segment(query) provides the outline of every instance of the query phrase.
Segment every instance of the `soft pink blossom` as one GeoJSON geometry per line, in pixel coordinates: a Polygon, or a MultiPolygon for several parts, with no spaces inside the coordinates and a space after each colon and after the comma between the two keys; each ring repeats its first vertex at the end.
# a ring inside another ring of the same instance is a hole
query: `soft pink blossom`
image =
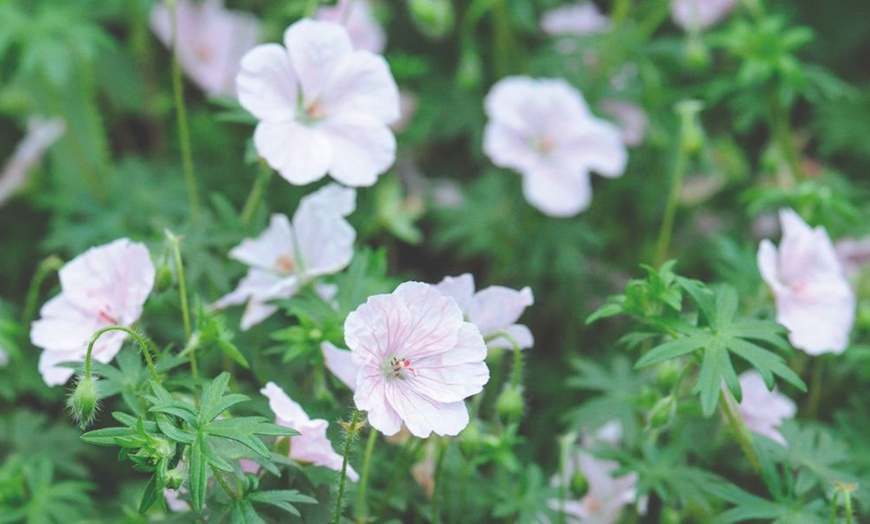
{"type": "Polygon", "coordinates": [[[728,15],[733,8],[737,5],[738,0],[671,0],[670,7],[672,20],[679,26],[685,30],[692,30],[703,29],[713,25],[728,15]]]}
{"type": "Polygon", "coordinates": [[[540,24],[543,31],[549,35],[569,35],[586,36],[607,31],[610,25],[608,17],[602,14],[591,0],[577,3],[563,6],[547,11],[543,16],[540,24]]]}
{"type": "Polygon", "coordinates": [[[617,477],[612,474],[620,467],[617,462],[599,459],[584,451],[578,451],[570,456],[564,471],[564,477],[555,476],[552,483],[556,486],[570,485],[572,477],[579,473],[586,479],[588,490],[581,500],[568,500],[563,503],[558,500],[549,500],[549,506],[556,511],[563,511],[567,522],[573,524],[613,524],[617,522],[625,506],[635,502],[638,476],[635,472],[617,477]]]}
{"type": "Polygon", "coordinates": [[[248,302],[240,325],[245,331],[278,310],[270,301],[291,297],[303,286],[318,276],[334,274],[348,265],[353,255],[353,244],[357,234],[344,218],[355,210],[355,190],[330,184],[302,199],[291,223],[286,215],[272,214],[269,227],[255,239],[246,239],[230,252],[230,257],[247,265],[251,268],[235,290],[218,300],[214,306],[220,308],[248,302]]]}
{"type": "Polygon", "coordinates": [[[775,428],[781,425],[784,420],[793,418],[796,413],[796,404],[786,396],[776,391],[769,391],[760,373],[754,370],[750,370],[740,375],[739,379],[742,392],[742,400],[739,406],[739,410],[748,429],[786,446],[786,440],[775,428]]]}
{"type": "Polygon", "coordinates": [[[318,8],[314,16],[314,20],[333,22],[345,25],[354,48],[379,54],[383,52],[386,46],[386,36],[379,23],[375,20],[368,0],[339,0],[334,6],[318,8]],[[352,11],[347,13],[348,6],[352,11]]]}
{"type": "Polygon", "coordinates": [[[434,286],[417,282],[402,283],[392,294],[372,296],[346,318],[344,329],[346,343],[351,350],[354,362],[360,366],[354,398],[357,408],[367,411],[370,424],[387,436],[397,433],[404,422],[411,433],[418,437],[427,437],[433,432],[439,435],[457,435],[469,423],[469,415],[463,399],[480,392],[489,379],[489,371],[484,361],[488,350],[478,329],[465,320],[454,299],[443,295],[434,286]]]}
{"type": "MultiPolygon", "coordinates": [[[[73,369],[59,366],[61,362],[83,361],[86,355],[88,342],[93,334],[100,329],[111,325],[132,326],[141,316],[144,304],[154,285],[155,269],[145,245],[123,238],[102,246],[92,248],[67,263],[59,272],[62,293],[45,303],[40,312],[41,318],[32,324],[30,335],[33,345],[43,348],[38,368],[48,386],[64,384],[73,375],[73,369]]],[[[120,331],[109,331],[99,338],[93,347],[93,358],[102,363],[109,363],[119,351],[127,335],[120,331]]]]}
{"type": "Polygon", "coordinates": [[[65,133],[66,127],[64,120],[58,117],[48,119],[37,117],[32,117],[28,120],[26,136],[16,147],[12,155],[7,161],[0,172],[0,207],[12,197],[26,182],[28,173],[40,162],[44,153],[53,144],[65,133]]]}
{"type": "MultiPolygon", "coordinates": [[[[175,0],[178,44],[177,51],[179,66],[194,83],[210,96],[233,96],[235,92],[235,78],[239,69],[239,63],[243,55],[259,42],[260,22],[255,16],[246,13],[228,10],[223,7],[223,0],[205,0],[199,3],[188,0],[175,0]]],[[[169,8],[163,3],[156,3],[152,9],[150,20],[151,28],[164,45],[171,48],[172,38],[169,8]]]]}
{"type": "Polygon", "coordinates": [[[777,321],[790,330],[789,338],[793,346],[812,355],[819,355],[827,352],[842,353],[848,345],[850,332],[855,319],[856,299],[843,273],[842,267],[827,232],[821,227],[811,229],[793,210],[781,210],[780,217],[783,234],[778,250],[769,240],[762,240],[757,256],[759,269],[764,280],[771,288],[775,298],[777,311],[777,321]]]}
{"type": "Polygon", "coordinates": [[[259,45],[244,56],[237,80],[239,99],[242,106],[260,120],[254,134],[254,144],[259,154],[290,183],[301,185],[320,179],[328,173],[335,179],[349,186],[370,186],[395,160],[396,140],[388,126],[399,118],[399,93],[388,66],[382,57],[366,51],[354,49],[346,29],[339,24],[304,19],[290,26],[284,34],[284,46],[273,44],[259,45]]]}
{"type": "Polygon", "coordinates": [[[601,110],[610,115],[616,119],[616,123],[621,132],[622,139],[625,145],[631,147],[640,145],[643,141],[648,123],[648,117],[641,107],[633,103],[617,100],[605,100],[601,102],[601,110]]]}
{"type": "Polygon", "coordinates": [[[835,249],[838,257],[841,263],[845,274],[848,278],[852,278],[856,276],[861,272],[863,268],[870,266],[870,236],[858,239],[848,238],[838,241],[835,245],[835,249]]]}
{"type": "MultiPolygon", "coordinates": [[[[270,407],[277,417],[276,424],[299,431],[300,435],[290,437],[290,452],[289,457],[299,462],[310,463],[341,472],[343,457],[335,452],[326,434],[328,423],[325,419],[310,419],[300,405],[294,401],[276,384],[269,382],[260,392],[268,398],[270,407]]],[[[348,466],[347,477],[356,482],[359,477],[352,467],[348,466]]]]}
{"type": "Polygon", "coordinates": [[[511,337],[521,349],[530,348],[534,343],[533,336],[528,327],[516,323],[524,310],[534,302],[532,291],[528,286],[518,291],[501,286],[491,286],[475,293],[475,283],[472,275],[467,273],[457,277],[447,277],[434,287],[443,294],[454,298],[466,319],[477,327],[491,348],[513,348],[511,337]]]}
{"type": "Polygon", "coordinates": [[[485,99],[485,107],[489,120],[484,133],[484,151],[496,165],[517,170],[523,175],[523,190],[526,198],[532,205],[551,216],[572,216],[586,209],[591,201],[591,185],[588,171],[593,170],[606,177],[621,177],[627,162],[627,153],[618,128],[609,122],[594,117],[590,112],[581,94],[562,79],[534,79],[527,77],[509,77],[497,82],[485,99]]]}
{"type": "Polygon", "coordinates": [[[355,391],[356,387],[357,376],[361,367],[353,361],[351,350],[341,349],[328,342],[323,342],[321,346],[322,351],[326,368],[330,370],[336,377],[352,391],[355,391]]]}

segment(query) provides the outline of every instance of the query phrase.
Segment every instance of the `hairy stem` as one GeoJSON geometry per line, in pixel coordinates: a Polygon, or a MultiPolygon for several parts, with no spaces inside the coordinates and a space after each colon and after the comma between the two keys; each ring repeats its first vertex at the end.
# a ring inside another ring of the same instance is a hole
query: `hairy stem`
{"type": "Polygon", "coordinates": [[[37,268],[29,287],[25,307],[23,311],[21,322],[22,326],[29,326],[35,316],[36,310],[36,306],[40,290],[45,279],[50,272],[59,270],[62,266],[63,262],[59,257],[52,255],[42,261],[37,268]]]}
{"type": "Polygon", "coordinates": [[[156,382],[161,383],[159,374],[154,365],[146,338],[134,330],[120,325],[113,325],[102,328],[93,334],[89,342],[85,359],[85,363],[84,376],[91,376],[91,370],[92,354],[93,348],[98,338],[105,333],[111,331],[123,331],[132,337],[140,348],[146,361],[147,366],[152,377],[156,382]]]}
{"type": "Polygon", "coordinates": [[[356,512],[356,519],[358,524],[365,524],[367,513],[366,500],[366,493],[370,472],[371,460],[374,448],[377,441],[377,430],[371,428],[367,442],[365,452],[362,472],[358,489],[358,494],[356,512]]]}
{"type": "Polygon", "coordinates": [[[332,524],[340,524],[343,499],[346,481],[348,464],[353,441],[358,428],[361,417],[361,412],[354,408],[351,421],[346,428],[347,433],[344,445],[342,467],[339,480],[339,484],[332,524]]]}

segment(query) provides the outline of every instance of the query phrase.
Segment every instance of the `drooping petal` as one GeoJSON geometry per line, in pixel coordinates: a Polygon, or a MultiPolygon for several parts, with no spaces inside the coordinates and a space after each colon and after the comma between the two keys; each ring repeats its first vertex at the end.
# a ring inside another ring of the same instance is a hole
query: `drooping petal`
{"type": "Polygon", "coordinates": [[[302,88],[304,104],[310,104],[320,97],[341,60],[347,55],[353,52],[353,47],[349,36],[345,28],[338,23],[302,19],[289,27],[284,33],[284,43],[302,88]]]}
{"type": "Polygon", "coordinates": [[[305,185],[321,178],[326,174],[334,158],[333,146],[330,139],[320,130],[291,121],[274,122],[269,120],[263,120],[255,127],[254,144],[259,154],[290,183],[296,185],[305,185]]]}
{"type": "Polygon", "coordinates": [[[783,236],[780,246],[780,262],[781,278],[786,282],[793,283],[812,280],[825,275],[842,273],[842,268],[831,241],[826,231],[822,228],[813,229],[801,219],[800,215],[789,209],[780,210],[780,221],[782,226],[783,236]]]}
{"type": "Polygon", "coordinates": [[[363,113],[339,113],[327,118],[319,127],[328,138],[333,151],[328,169],[332,177],[346,185],[356,187],[373,185],[379,175],[387,170],[395,161],[396,143],[394,136],[387,125],[363,113]]]}
{"type": "Polygon", "coordinates": [[[356,51],[346,55],[336,63],[328,83],[322,91],[321,100],[326,115],[363,113],[374,117],[384,124],[390,124],[400,117],[400,102],[399,91],[388,65],[383,57],[364,51],[356,51]]]}
{"type": "Polygon", "coordinates": [[[359,373],[360,367],[352,361],[351,351],[340,349],[328,342],[323,342],[321,346],[326,367],[344,384],[352,391],[356,390],[357,380],[357,376],[359,373]]]}
{"type": "Polygon", "coordinates": [[[784,288],[779,276],[779,267],[778,254],[775,246],[769,240],[765,239],[760,243],[757,255],[757,264],[761,275],[764,281],[776,292],[780,291],[784,288]]]}
{"type": "Polygon", "coordinates": [[[244,55],[236,81],[236,88],[240,104],[248,111],[260,120],[278,122],[295,119],[298,91],[296,77],[286,50],[278,44],[266,44],[255,47],[244,55]]]}
{"type": "Polygon", "coordinates": [[[556,173],[546,170],[526,174],[523,178],[523,192],[528,202],[544,213],[551,216],[562,217],[572,216],[588,208],[591,201],[591,184],[587,173],[570,173],[564,174],[556,173]]]}
{"type": "Polygon", "coordinates": [[[497,335],[493,338],[486,341],[489,348],[513,349],[515,343],[521,349],[531,348],[534,344],[534,338],[531,332],[527,326],[518,324],[513,324],[500,331],[512,337],[509,339],[502,335],[497,335]]]}
{"type": "Polygon", "coordinates": [[[309,422],[311,420],[299,404],[291,399],[279,386],[272,382],[268,382],[260,391],[269,401],[270,408],[277,417],[291,424],[301,424],[309,422]]]}
{"type": "Polygon", "coordinates": [[[475,290],[475,286],[473,277],[470,273],[466,273],[457,277],[448,276],[435,286],[441,293],[454,299],[461,310],[466,315],[470,308],[473,298],[475,290]]]}
{"type": "Polygon", "coordinates": [[[468,310],[468,319],[479,328],[481,333],[485,336],[492,335],[505,329],[516,322],[522,314],[526,307],[532,305],[534,301],[531,289],[526,287],[519,291],[501,286],[491,286],[477,293],[471,303],[468,310]]]}

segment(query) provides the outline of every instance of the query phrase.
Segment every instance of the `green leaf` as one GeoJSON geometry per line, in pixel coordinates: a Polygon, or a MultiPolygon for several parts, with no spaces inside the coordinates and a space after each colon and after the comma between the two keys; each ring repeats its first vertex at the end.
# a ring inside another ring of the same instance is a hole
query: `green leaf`
{"type": "Polygon", "coordinates": [[[189,459],[190,463],[189,468],[189,487],[191,495],[191,500],[195,511],[199,512],[203,505],[207,488],[208,476],[209,476],[207,460],[202,449],[208,444],[204,442],[205,439],[200,434],[194,442],[191,447],[189,459]]]}
{"type": "Polygon", "coordinates": [[[668,341],[656,347],[646,354],[636,363],[635,368],[641,368],[656,364],[664,361],[674,359],[693,352],[701,348],[709,342],[709,337],[702,334],[668,341]]]}
{"type": "Polygon", "coordinates": [[[154,474],[149,481],[141,498],[138,510],[140,514],[145,514],[156,501],[158,496],[159,491],[161,498],[163,494],[162,491],[157,489],[158,475],[154,474]]]}
{"type": "Polygon", "coordinates": [[[279,508],[286,512],[296,516],[300,516],[299,512],[291,503],[302,504],[317,504],[317,500],[311,497],[301,494],[296,490],[270,490],[268,491],[259,491],[249,495],[248,499],[254,502],[271,505],[279,508]]]}

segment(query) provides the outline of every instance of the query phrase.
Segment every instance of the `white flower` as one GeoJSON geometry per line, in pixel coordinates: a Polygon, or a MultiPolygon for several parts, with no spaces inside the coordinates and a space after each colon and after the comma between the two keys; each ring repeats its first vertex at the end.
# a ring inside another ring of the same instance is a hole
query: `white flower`
{"type": "Polygon", "coordinates": [[[357,378],[360,368],[353,360],[351,351],[339,348],[328,342],[323,342],[321,347],[324,358],[325,366],[344,384],[352,391],[355,391],[357,378]]]}
{"type": "MultiPolygon", "coordinates": [[[[276,384],[269,382],[260,392],[268,398],[270,407],[277,417],[276,424],[298,430],[301,434],[290,438],[290,450],[289,457],[300,462],[310,463],[337,471],[341,471],[342,467],[343,457],[334,451],[326,433],[328,422],[323,419],[310,419],[300,405],[294,401],[276,384]]],[[[348,466],[347,477],[356,482],[359,477],[352,467],[348,466]]]]}
{"type": "Polygon", "coordinates": [[[595,4],[589,1],[562,6],[545,12],[541,21],[541,29],[549,35],[569,35],[586,36],[606,31],[609,27],[609,19],[599,11],[595,4]]]}
{"type": "Polygon", "coordinates": [[[258,46],[244,56],[237,84],[240,104],[260,120],[253,135],[257,152],[290,183],[302,185],[321,179],[328,171],[334,179],[351,186],[370,186],[395,160],[395,138],[387,125],[399,118],[399,93],[386,62],[382,57],[363,50],[355,50],[345,28],[336,23],[301,20],[288,28],[284,35],[285,48],[275,43],[258,46]]]}
{"type": "MultiPolygon", "coordinates": [[[[30,334],[33,345],[43,348],[39,363],[39,369],[47,386],[62,385],[73,375],[73,369],[57,365],[63,362],[84,360],[90,338],[99,329],[112,325],[131,326],[141,316],[144,303],[151,291],[155,277],[155,270],[146,246],[124,238],[102,246],[92,248],[67,263],[59,272],[62,293],[44,304],[40,312],[41,318],[32,324],[30,334]]],[[[109,331],[99,338],[93,347],[93,358],[102,363],[110,362],[120,349],[127,335],[119,331],[109,331]]]]}
{"type": "Polygon", "coordinates": [[[754,432],[767,437],[785,446],[787,445],[785,438],[775,428],[782,424],[783,420],[793,418],[796,413],[796,404],[786,396],[776,391],[769,391],[760,373],[754,370],[750,370],[740,375],[739,379],[742,392],[742,400],[739,406],[740,413],[748,429],[754,432]]]}
{"type": "Polygon", "coordinates": [[[480,391],[489,379],[489,371],[484,361],[487,351],[482,337],[475,326],[465,321],[454,299],[444,296],[431,285],[415,282],[405,282],[391,294],[373,296],[348,316],[345,323],[345,340],[352,353],[353,360],[360,368],[357,378],[354,400],[358,409],[367,411],[370,424],[387,436],[396,434],[404,423],[413,435],[425,438],[433,432],[440,435],[457,435],[469,423],[469,415],[463,399],[480,391]]]}
{"type": "Polygon", "coordinates": [[[523,175],[523,191],[528,202],[550,216],[572,216],[586,209],[591,201],[590,169],[608,177],[621,177],[626,165],[627,155],[619,129],[609,122],[593,117],[579,92],[562,79],[534,79],[526,77],[509,77],[497,82],[485,99],[485,107],[489,120],[484,133],[484,151],[496,165],[515,169],[523,175]]]}
{"type": "Polygon", "coordinates": [[[3,167],[0,177],[0,207],[4,204],[13,194],[25,184],[28,172],[39,163],[46,150],[60,138],[66,131],[65,121],[59,117],[48,119],[37,117],[31,117],[27,124],[27,132],[24,138],[16,147],[12,155],[3,167]]]}
{"type": "MultiPolygon", "coordinates": [[[[210,96],[233,96],[235,92],[234,82],[239,69],[239,63],[243,55],[259,42],[260,21],[250,14],[224,9],[222,0],[207,0],[197,3],[190,0],[176,0],[177,45],[177,55],[180,67],[194,83],[210,96]]],[[[172,44],[172,36],[169,7],[159,2],[152,9],[150,21],[151,28],[163,44],[169,48],[172,44]]]]}
{"type": "Polygon", "coordinates": [[[550,500],[548,506],[557,511],[563,511],[568,523],[575,524],[616,524],[625,506],[635,502],[638,474],[633,472],[619,477],[613,476],[613,472],[619,468],[619,464],[612,461],[598,459],[584,451],[577,451],[571,455],[564,469],[564,478],[553,477],[553,485],[571,484],[571,479],[577,474],[583,475],[588,486],[588,490],[581,500],[566,500],[563,505],[559,500],[550,500]]]}
{"type": "Polygon", "coordinates": [[[534,300],[531,288],[525,287],[519,291],[501,286],[491,286],[476,293],[473,276],[467,273],[457,277],[447,277],[434,287],[442,293],[455,299],[466,319],[477,327],[484,338],[488,340],[489,347],[506,348],[513,348],[510,338],[499,335],[507,334],[515,341],[520,349],[530,348],[535,342],[529,329],[525,325],[515,324],[527,306],[532,305],[534,300]]]}
{"type": "Polygon", "coordinates": [[[336,273],[348,265],[353,255],[353,244],[357,234],[344,218],[355,210],[355,190],[330,184],[302,199],[291,223],[285,215],[273,214],[269,226],[257,239],[246,239],[229,253],[231,257],[252,267],[235,290],[218,300],[214,306],[220,308],[248,302],[240,326],[245,330],[262,321],[278,309],[268,301],[290,298],[304,285],[319,276],[336,273]]]}
{"type": "Polygon", "coordinates": [[[679,26],[685,30],[694,30],[707,28],[725,17],[737,4],[739,0],[671,0],[670,8],[673,21],[679,26]]]}
{"type": "Polygon", "coordinates": [[[386,46],[386,36],[383,30],[374,17],[368,0],[339,0],[334,6],[318,8],[314,16],[316,20],[340,23],[345,25],[351,40],[355,49],[363,50],[379,54],[383,52],[386,46]],[[351,9],[350,13],[346,13],[349,7],[351,9]]]}
{"type": "Polygon", "coordinates": [[[842,353],[848,345],[850,332],[855,319],[856,299],[843,273],[842,268],[827,232],[821,227],[811,229],[793,210],[782,210],[780,214],[783,236],[778,250],[769,240],[762,240],[757,256],[758,266],[764,280],[772,289],[776,302],[778,322],[790,330],[789,338],[793,346],[813,356],[828,352],[842,353]]]}

